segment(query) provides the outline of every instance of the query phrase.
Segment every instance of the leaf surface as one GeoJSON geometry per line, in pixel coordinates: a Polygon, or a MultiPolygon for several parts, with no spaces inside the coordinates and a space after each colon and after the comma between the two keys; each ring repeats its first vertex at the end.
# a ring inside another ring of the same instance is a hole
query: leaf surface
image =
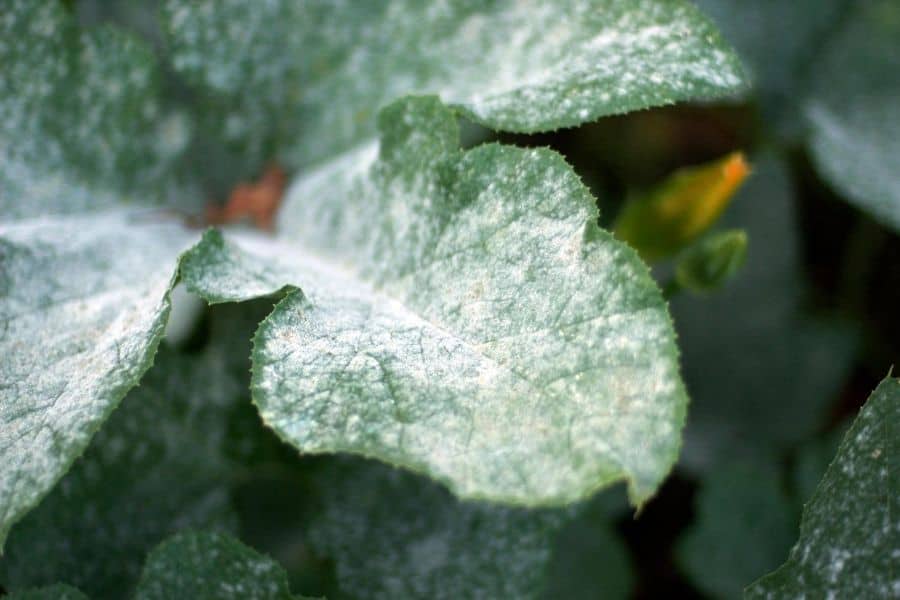
{"type": "Polygon", "coordinates": [[[0,21],[0,167],[0,220],[60,213],[76,213],[129,200],[155,198],[172,184],[166,175],[187,145],[190,124],[186,116],[165,106],[161,97],[158,69],[150,47],[109,27],[82,30],[59,2],[33,2],[26,0],[6,1],[0,21]]]}
{"type": "Polygon", "coordinates": [[[12,593],[4,597],[8,600],[88,600],[87,596],[77,589],[63,584],[55,584],[39,588],[35,588],[12,593]]]}
{"type": "Polygon", "coordinates": [[[211,340],[203,354],[197,356],[178,353],[163,346],[140,386],[132,391],[94,439],[87,451],[43,502],[12,530],[0,567],[0,583],[9,590],[65,580],[97,598],[119,598],[131,595],[147,553],[167,536],[187,527],[237,530],[237,519],[230,502],[229,487],[238,464],[225,453],[228,415],[243,397],[242,383],[229,370],[227,350],[235,345],[249,351],[249,339],[227,339],[221,335],[211,340]]]}
{"type": "Polygon", "coordinates": [[[237,599],[258,600],[300,600],[300,596],[295,596],[290,593],[285,572],[275,561],[252,550],[229,536],[220,533],[200,532],[186,532],[177,534],[160,545],[149,556],[135,594],[135,600],[186,598],[217,600],[237,599]]]}
{"type": "Polygon", "coordinates": [[[290,164],[309,164],[337,154],[374,137],[377,110],[406,94],[434,93],[488,127],[521,132],[541,131],[580,124],[604,116],[683,100],[723,96],[740,87],[742,75],[737,60],[707,21],[688,2],[651,0],[580,0],[423,3],[412,0],[381,0],[364,3],[276,1],[250,5],[242,2],[185,2],[175,0],[165,3],[164,20],[171,47],[173,67],[211,98],[207,118],[225,144],[250,146],[251,154],[262,155],[258,149],[283,147],[290,164]]]}
{"type": "Polygon", "coordinates": [[[810,143],[814,160],[822,174],[851,202],[888,227],[900,231],[900,101],[900,43],[900,4],[889,0],[856,3],[854,15],[828,45],[816,65],[812,91],[805,107],[811,131],[810,143]]]}
{"type": "Polygon", "coordinates": [[[26,220],[0,228],[0,254],[4,266],[0,318],[4,329],[0,344],[0,384],[5,399],[0,406],[0,543],[4,539],[10,525],[37,503],[83,451],[91,437],[129,389],[134,386],[150,365],[169,310],[168,294],[174,280],[179,252],[189,246],[196,235],[174,224],[155,222],[135,213],[117,212],[84,216],[26,220]]]}
{"type": "MultiPolygon", "coordinates": [[[[675,458],[685,401],[664,303],[637,258],[594,227],[593,201],[561,159],[549,153],[489,146],[464,155],[457,149],[456,124],[444,108],[428,103],[386,114],[380,161],[370,174],[374,108],[398,93],[449,80],[455,87],[438,90],[463,111],[495,126],[528,130],[574,124],[602,114],[723,92],[739,83],[734,60],[702,18],[684,2],[560,3],[559,12],[502,3],[479,11],[461,4],[424,15],[448,39],[420,54],[428,30],[406,4],[369,5],[373,14],[352,22],[330,4],[312,5],[319,53],[286,53],[287,46],[262,44],[243,61],[215,62],[227,55],[206,44],[202,61],[190,44],[222,28],[205,23],[211,5],[168,6],[176,68],[215,92],[209,101],[247,111],[223,127],[239,131],[256,117],[239,94],[275,99],[278,109],[266,113],[276,128],[299,106],[305,110],[303,141],[323,150],[294,149],[300,163],[331,155],[339,148],[357,147],[297,183],[295,199],[327,191],[328,202],[312,203],[283,220],[284,240],[313,249],[283,274],[278,266],[234,268],[229,279],[215,281],[213,271],[184,276],[210,300],[241,300],[291,284],[314,288],[287,298],[261,331],[256,386],[266,419],[306,451],[352,450],[429,473],[464,495],[535,504],[568,502],[614,480],[628,478],[637,504],[651,494],[675,458]],[[311,301],[322,329],[304,331],[304,336],[326,335],[335,350],[324,362],[303,365],[282,361],[279,338],[311,301]],[[513,64],[526,87],[484,87],[484,75],[512,53],[524,53],[528,61],[513,64]],[[323,412],[324,390],[332,385],[338,411],[364,388],[371,402],[346,415],[323,412]],[[312,368],[315,390],[276,388],[290,367],[312,368]],[[381,53],[400,30],[412,35],[401,57],[381,53]],[[305,81],[301,100],[284,56],[293,56],[305,81]],[[335,209],[334,201],[345,203],[317,233],[318,213],[335,209]],[[462,52],[445,72],[427,62],[462,52]],[[466,269],[463,285],[446,288],[452,269],[466,269]],[[281,393],[319,403],[279,403],[281,393]],[[373,236],[351,221],[378,223],[373,236]],[[346,324],[356,328],[355,341],[339,335],[346,324]],[[523,37],[506,39],[497,32],[521,30],[523,37]],[[385,69],[397,59],[399,76],[385,69]]],[[[191,125],[168,113],[157,93],[157,72],[147,48],[111,30],[82,31],[59,6],[16,2],[4,13],[2,109],[4,149],[2,314],[4,330],[0,379],[5,395],[0,417],[0,537],[59,480],[121,398],[149,366],[166,320],[169,290],[178,272],[180,255],[196,237],[158,215],[89,212],[65,218],[48,213],[77,213],[129,200],[121,190],[139,190],[163,176],[184,149],[191,125]]],[[[270,38],[284,41],[295,5],[274,3],[238,19],[232,9],[218,11],[232,23],[222,40],[270,38]]],[[[190,255],[203,262],[207,248],[190,255]]]]}
{"type": "Polygon", "coordinates": [[[321,509],[311,516],[305,538],[313,553],[333,560],[340,597],[366,598],[537,598],[545,582],[545,572],[551,556],[553,538],[571,511],[560,509],[531,510],[458,500],[440,486],[412,474],[372,462],[346,458],[329,461],[313,475],[312,483],[320,494],[321,509]]]}
{"type": "Polygon", "coordinates": [[[253,396],[265,421],[283,438],[306,453],[348,452],[376,458],[436,477],[460,496],[531,505],[568,503],[614,481],[628,479],[632,501],[638,505],[651,495],[676,458],[686,402],[670,322],[660,293],[635,253],[598,228],[593,200],[561,157],[549,152],[490,145],[466,152],[459,151],[453,115],[434,98],[418,98],[396,103],[382,114],[383,141],[377,160],[372,152],[365,168],[318,171],[296,183],[282,212],[281,242],[233,236],[212,253],[215,235],[207,236],[204,252],[185,256],[184,281],[203,296],[227,300],[275,290],[290,282],[302,289],[286,296],[256,332],[253,356],[253,396]]]}
{"type": "Polygon", "coordinates": [[[889,598],[900,594],[897,561],[900,544],[900,444],[897,427],[900,422],[900,380],[887,377],[873,392],[846,434],[836,456],[804,510],[798,540],[785,565],[748,587],[745,598],[793,598],[810,597],[889,598]]]}

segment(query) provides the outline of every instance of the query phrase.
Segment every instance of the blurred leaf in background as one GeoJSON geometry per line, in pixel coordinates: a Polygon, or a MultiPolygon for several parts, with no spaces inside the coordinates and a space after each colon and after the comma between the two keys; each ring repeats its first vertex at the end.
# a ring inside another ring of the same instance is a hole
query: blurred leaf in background
{"type": "Polygon", "coordinates": [[[711,471],[702,483],[696,502],[695,523],[680,541],[677,549],[679,562],[695,585],[714,598],[726,599],[739,597],[747,582],[752,581],[777,566],[790,547],[796,533],[796,520],[791,502],[784,490],[775,463],[761,464],[737,462],[722,465],[711,471]]]}
{"type": "Polygon", "coordinates": [[[855,3],[854,10],[812,65],[813,78],[811,91],[804,107],[810,130],[810,144],[813,160],[824,177],[855,206],[894,231],[900,231],[900,74],[900,3],[895,0],[871,0],[855,3]]]}
{"type": "Polygon", "coordinates": [[[761,119],[770,132],[779,132],[795,138],[802,133],[800,114],[801,103],[808,83],[808,71],[819,68],[817,52],[823,42],[841,22],[846,10],[856,0],[795,0],[788,2],[781,0],[695,0],[698,7],[715,22],[728,42],[734,45],[753,82],[753,93],[747,97],[752,101],[756,98],[761,105],[761,119]]]}

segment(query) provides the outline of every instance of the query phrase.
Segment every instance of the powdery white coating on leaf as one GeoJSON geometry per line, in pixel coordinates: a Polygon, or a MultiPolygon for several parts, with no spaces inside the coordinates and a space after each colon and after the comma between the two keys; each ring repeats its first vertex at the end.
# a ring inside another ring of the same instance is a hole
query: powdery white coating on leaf
{"type": "Polygon", "coordinates": [[[855,16],[830,44],[816,67],[813,89],[806,106],[811,135],[812,155],[822,174],[844,195],[859,208],[894,230],[900,230],[900,100],[900,4],[892,0],[879,0],[858,5],[855,16]]]}
{"type": "Polygon", "coordinates": [[[85,216],[28,220],[0,228],[0,261],[3,265],[0,301],[0,357],[0,387],[4,396],[0,406],[0,543],[4,539],[11,524],[37,503],[83,450],[100,424],[150,365],[169,310],[168,293],[173,282],[179,253],[195,238],[178,225],[155,223],[147,217],[124,212],[85,216]]]}
{"type": "Polygon", "coordinates": [[[155,195],[172,184],[164,175],[186,147],[189,126],[183,117],[164,112],[159,97],[155,60],[149,48],[109,27],[82,31],[59,2],[8,1],[0,14],[0,137],[0,219],[4,220],[56,213],[76,213],[129,200],[139,192],[155,195]]]}
{"type": "Polygon", "coordinates": [[[149,556],[134,596],[136,600],[187,598],[199,600],[300,600],[300,596],[293,596],[289,591],[286,573],[281,566],[269,557],[259,554],[229,536],[217,533],[198,532],[177,534],[158,546],[149,556]]]}
{"type": "Polygon", "coordinates": [[[98,598],[129,597],[148,552],[162,540],[180,529],[193,528],[237,529],[237,517],[232,508],[229,484],[235,465],[225,452],[229,413],[242,399],[243,386],[228,368],[227,355],[232,346],[249,348],[249,341],[215,337],[200,356],[179,354],[162,346],[153,367],[99,431],[86,452],[41,504],[12,529],[0,567],[0,585],[9,591],[63,580],[98,598]]]}
{"type": "Polygon", "coordinates": [[[187,3],[175,0],[165,3],[164,18],[173,50],[172,62],[176,70],[222,99],[215,108],[225,141],[256,146],[281,145],[293,163],[304,164],[326,159],[373,136],[376,111],[402,95],[435,93],[489,127],[517,131],[541,131],[579,124],[607,115],[690,99],[720,97],[741,88],[742,76],[738,62],[705,18],[688,3],[680,0],[504,0],[483,2],[391,0],[296,3],[286,0],[247,4],[238,0],[187,3]]]}
{"type": "Polygon", "coordinates": [[[216,252],[196,257],[199,270],[184,269],[185,284],[202,295],[227,300],[292,284],[304,291],[288,294],[260,327],[255,339],[253,393],[265,422],[304,452],[348,452],[376,457],[442,480],[459,496],[533,505],[572,502],[615,480],[628,479],[633,502],[640,504],[656,489],[677,455],[686,399],[679,375],[673,334],[664,301],[636,254],[597,228],[593,199],[560,157],[550,152],[490,145],[464,153],[458,149],[453,115],[433,98],[419,98],[397,103],[383,113],[380,159],[364,168],[337,169],[311,174],[294,184],[282,213],[281,243],[233,235],[231,243],[203,244],[216,252]],[[261,285],[246,286],[247,270],[256,261],[261,285]]]}
{"type": "Polygon", "coordinates": [[[553,537],[571,510],[533,510],[459,501],[440,486],[411,474],[365,460],[332,460],[315,475],[313,483],[322,493],[321,510],[312,516],[305,541],[316,554],[333,560],[340,596],[362,599],[389,598],[430,599],[483,598],[539,598],[550,557],[553,537]]]}
{"type": "Polygon", "coordinates": [[[900,503],[900,434],[900,379],[886,378],[874,391],[845,436],[836,456],[804,510],[799,539],[785,564],[747,589],[745,598],[894,598],[900,596],[900,503]]]}

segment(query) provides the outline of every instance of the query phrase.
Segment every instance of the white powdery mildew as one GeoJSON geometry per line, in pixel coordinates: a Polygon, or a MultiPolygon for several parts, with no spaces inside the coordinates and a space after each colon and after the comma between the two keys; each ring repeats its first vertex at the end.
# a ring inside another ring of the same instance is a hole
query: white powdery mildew
{"type": "Polygon", "coordinates": [[[514,129],[534,129],[534,124],[552,118],[567,124],[576,119],[583,121],[613,112],[623,112],[694,96],[715,95],[740,86],[741,78],[732,56],[708,43],[710,33],[690,7],[650,2],[635,6],[617,6],[613,3],[568,2],[565,10],[576,17],[560,18],[560,7],[553,3],[542,3],[538,7],[520,3],[503,15],[504,27],[513,32],[503,45],[492,46],[488,44],[496,24],[483,19],[463,25],[470,30],[477,27],[482,42],[474,47],[487,47],[487,56],[468,63],[470,70],[499,65],[492,78],[484,73],[465,73],[457,87],[443,89],[442,96],[467,108],[481,120],[514,129]]]}
{"type": "Polygon", "coordinates": [[[896,569],[900,545],[900,438],[897,428],[900,424],[900,380],[886,378],[872,394],[843,440],[836,456],[804,510],[799,540],[784,565],[749,588],[747,597],[784,598],[816,597],[821,598],[881,598],[896,597],[900,591],[900,572],[896,569]]]}
{"type": "Polygon", "coordinates": [[[225,354],[236,341],[245,348],[249,340],[214,337],[202,355],[185,355],[161,347],[153,367],[98,432],[85,453],[42,502],[11,530],[0,566],[0,582],[8,589],[22,589],[61,578],[94,597],[119,597],[131,592],[149,551],[173,531],[187,528],[236,530],[238,521],[229,496],[228,477],[235,465],[225,450],[229,421],[226,417],[242,397],[242,384],[229,371],[225,354]]]}
{"type": "Polygon", "coordinates": [[[159,600],[175,597],[209,597],[225,599],[270,599],[289,600],[294,597],[290,594],[285,571],[276,561],[243,545],[235,539],[225,534],[204,532],[185,532],[173,536],[158,546],[149,556],[134,596],[138,600],[159,600]]]}
{"type": "Polygon", "coordinates": [[[3,335],[0,344],[0,388],[3,392],[0,414],[0,540],[10,525],[45,494],[86,446],[95,430],[148,366],[168,312],[168,293],[179,252],[188,245],[192,237],[178,226],[142,223],[137,215],[120,212],[74,218],[30,220],[0,228],[5,296],[0,306],[3,335]]]}
{"type": "Polygon", "coordinates": [[[689,3],[678,0],[503,0],[494,3],[426,2],[403,0],[367,2],[365,8],[354,2],[298,3],[281,0],[252,6],[233,0],[228,2],[168,3],[167,21],[172,37],[175,68],[218,94],[229,97],[240,109],[234,137],[226,130],[228,140],[249,137],[254,144],[261,135],[281,136],[292,162],[310,164],[331,157],[373,136],[376,111],[406,94],[437,94],[491,127],[520,131],[537,131],[575,125],[601,116],[694,98],[720,97],[741,87],[741,68],[707,21],[689,3]]]}
{"type": "MultiPolygon", "coordinates": [[[[282,238],[289,245],[265,250],[236,237],[238,245],[283,275],[266,276],[272,290],[278,281],[297,284],[304,292],[287,297],[258,330],[254,353],[254,396],[266,421],[288,440],[307,452],[345,451],[376,457],[433,476],[461,495],[528,504],[569,503],[612,481],[628,478],[635,503],[651,495],[676,456],[685,407],[672,331],[665,305],[635,254],[590,223],[597,217],[589,195],[560,157],[545,151],[488,146],[466,152],[438,151],[426,166],[389,161],[426,155],[446,146],[438,139],[411,135],[404,146],[391,147],[366,177],[330,169],[295,183],[282,216],[282,238]]],[[[396,119],[413,122],[433,110],[434,100],[410,101],[396,119]]],[[[234,247],[235,256],[218,264],[249,264],[253,261],[234,247]]],[[[442,130],[447,113],[415,129],[442,130]]]]}
{"type": "Polygon", "coordinates": [[[0,169],[0,217],[4,220],[59,213],[76,213],[114,204],[144,191],[148,196],[174,185],[166,173],[187,145],[186,118],[163,114],[158,94],[154,59],[148,47],[110,28],[80,29],[74,19],[59,3],[36,3],[25,0],[11,0],[5,4],[0,26],[0,169]]]}

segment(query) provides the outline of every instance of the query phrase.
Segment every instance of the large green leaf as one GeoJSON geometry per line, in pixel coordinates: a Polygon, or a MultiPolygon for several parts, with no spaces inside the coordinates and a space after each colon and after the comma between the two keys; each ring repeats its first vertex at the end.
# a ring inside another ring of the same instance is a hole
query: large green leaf
{"type": "Polygon", "coordinates": [[[900,544],[900,442],[896,427],[900,422],[900,380],[887,377],[874,391],[845,436],[836,456],[804,510],[799,538],[784,566],[751,585],[745,594],[746,598],[882,598],[897,597],[900,591],[897,569],[898,551],[900,544]]]}
{"type": "Polygon", "coordinates": [[[816,78],[806,108],[811,130],[811,146],[814,160],[824,176],[833,183],[845,197],[887,226],[900,230],[900,101],[900,24],[900,4],[893,0],[875,0],[857,3],[854,16],[831,42],[815,65],[816,78]]]}
{"type": "Polygon", "coordinates": [[[562,158],[548,151],[489,145],[465,152],[459,150],[454,116],[435,98],[416,98],[394,104],[381,115],[383,141],[377,161],[374,152],[354,169],[319,170],[295,183],[282,214],[282,243],[236,236],[231,244],[207,235],[202,250],[185,256],[184,281],[205,297],[229,301],[296,283],[304,291],[289,294],[260,326],[255,338],[252,393],[265,421],[304,453],[352,452],[401,465],[443,481],[460,496],[532,505],[572,502],[616,480],[628,480],[632,501],[639,505],[651,495],[676,459],[686,400],[680,380],[674,338],[664,301],[637,254],[598,228],[594,201],[562,158]],[[258,276],[249,282],[255,261],[258,276]]]}
{"type": "Polygon", "coordinates": [[[547,130],[586,122],[601,116],[684,100],[720,96],[734,91],[742,83],[738,63],[709,24],[689,3],[681,0],[561,0],[554,1],[462,0],[439,4],[407,0],[379,0],[362,3],[317,1],[300,3],[287,0],[261,3],[171,0],[165,4],[164,19],[172,51],[172,65],[211,98],[206,114],[209,126],[227,144],[248,145],[256,158],[281,146],[292,164],[308,164],[347,149],[374,135],[374,118],[379,108],[406,94],[435,93],[489,127],[517,131],[547,130]]]}
{"type": "Polygon", "coordinates": [[[805,292],[796,219],[788,172],[783,162],[771,155],[761,155],[755,162],[755,171],[722,220],[722,226],[746,229],[749,243],[746,265],[724,289],[709,297],[681,296],[671,303],[684,360],[685,378],[692,399],[682,460],[690,469],[701,470],[738,458],[750,459],[774,448],[785,449],[807,439],[822,426],[829,407],[851,368],[858,344],[854,329],[844,324],[813,318],[804,306],[805,292]]]}
{"type": "Polygon", "coordinates": [[[236,339],[212,339],[201,356],[182,355],[162,347],[155,365],[98,434],[87,451],[51,494],[11,532],[0,566],[0,584],[12,590],[59,581],[73,584],[96,598],[121,598],[131,594],[147,552],[171,533],[186,527],[236,529],[236,518],[229,500],[229,486],[237,466],[226,454],[227,417],[242,396],[241,381],[231,375],[226,354],[230,347],[242,347],[249,354],[248,338],[236,339]]]}
{"type": "Polygon", "coordinates": [[[143,196],[139,192],[158,196],[171,183],[164,175],[183,151],[189,136],[187,116],[165,108],[160,97],[159,78],[151,50],[132,38],[109,28],[82,31],[64,10],[62,2],[32,2],[28,0],[5,1],[0,26],[0,154],[0,219],[65,212],[76,212],[143,196]]]}
{"type": "Polygon", "coordinates": [[[135,596],[136,600],[187,598],[199,600],[300,600],[300,596],[295,596],[290,593],[285,572],[275,561],[254,551],[228,536],[218,533],[201,532],[177,534],[163,543],[151,553],[144,568],[135,596]]]}

